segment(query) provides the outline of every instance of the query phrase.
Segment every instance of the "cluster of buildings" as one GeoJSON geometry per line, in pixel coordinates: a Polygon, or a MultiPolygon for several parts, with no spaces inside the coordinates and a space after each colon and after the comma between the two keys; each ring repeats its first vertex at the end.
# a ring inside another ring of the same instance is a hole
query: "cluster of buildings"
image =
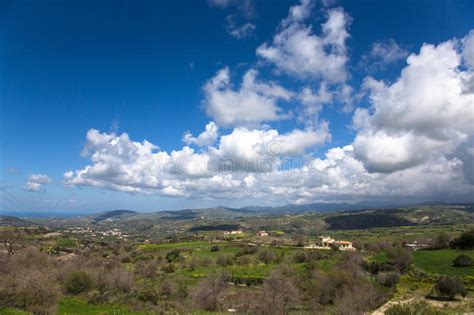
{"type": "Polygon", "coordinates": [[[331,249],[335,247],[336,248],[342,251],[354,251],[357,249],[356,248],[352,246],[352,242],[348,241],[340,240],[336,240],[332,238],[329,236],[321,236],[320,235],[319,240],[316,244],[311,244],[307,246],[305,246],[305,248],[312,249],[331,249]]]}
{"type": "MultiPolygon", "coordinates": [[[[224,235],[239,235],[244,233],[244,231],[242,230],[232,230],[230,231],[224,231],[224,235]]],[[[269,235],[269,233],[263,230],[261,230],[256,233],[256,235],[259,237],[268,237],[269,235]]]]}

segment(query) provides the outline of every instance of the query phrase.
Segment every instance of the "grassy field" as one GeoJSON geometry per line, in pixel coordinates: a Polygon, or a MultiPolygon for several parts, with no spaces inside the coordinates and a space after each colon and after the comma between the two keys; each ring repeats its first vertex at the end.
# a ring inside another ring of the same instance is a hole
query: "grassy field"
{"type": "MultiPolygon", "coordinates": [[[[115,305],[111,306],[105,305],[94,305],[88,304],[84,301],[78,298],[67,297],[60,300],[58,310],[58,314],[63,315],[139,315],[144,313],[131,312],[124,307],[122,307],[115,305]]],[[[13,315],[14,313],[10,313],[13,315]]]]}
{"type": "Polygon", "coordinates": [[[12,308],[0,308],[0,315],[28,315],[29,313],[24,311],[12,308]]]}
{"type": "Polygon", "coordinates": [[[453,275],[464,276],[474,276],[474,266],[468,267],[453,267],[451,264],[454,259],[459,255],[463,254],[474,258],[474,250],[469,251],[453,250],[447,249],[445,250],[435,250],[417,251],[413,253],[414,258],[414,262],[416,266],[430,273],[437,274],[453,275]]]}

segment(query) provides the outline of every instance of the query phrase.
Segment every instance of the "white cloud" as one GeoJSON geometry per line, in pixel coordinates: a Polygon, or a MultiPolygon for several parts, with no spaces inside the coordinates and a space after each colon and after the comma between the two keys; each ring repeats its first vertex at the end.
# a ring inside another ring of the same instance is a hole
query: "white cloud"
{"type": "Polygon", "coordinates": [[[42,186],[50,183],[53,181],[47,175],[39,174],[33,174],[29,176],[25,186],[25,190],[30,191],[38,191],[42,190],[42,186]]]}
{"type": "Polygon", "coordinates": [[[460,70],[461,55],[456,49],[456,41],[448,41],[435,46],[424,43],[419,54],[411,54],[407,60],[408,65],[402,70],[400,78],[391,85],[368,77],[364,85],[370,90],[371,109],[358,109],[354,116],[354,125],[359,131],[354,143],[356,156],[363,161],[369,170],[377,172],[392,172],[421,164],[441,156],[449,156],[473,133],[474,111],[474,94],[464,92],[463,79],[468,72],[460,70]]]}
{"type": "Polygon", "coordinates": [[[327,104],[331,104],[334,98],[333,93],[328,89],[327,85],[323,82],[316,93],[309,87],[305,87],[300,94],[299,98],[303,106],[303,108],[298,118],[301,121],[305,121],[311,125],[319,119],[319,114],[323,108],[323,105],[327,104]]]}
{"type": "Polygon", "coordinates": [[[379,69],[383,69],[386,65],[391,64],[400,60],[404,59],[409,55],[408,51],[403,48],[393,39],[387,39],[389,40],[377,41],[372,44],[370,52],[362,56],[362,58],[360,66],[370,71],[379,69]]]}
{"type": "Polygon", "coordinates": [[[463,57],[465,61],[470,67],[474,68],[474,30],[471,30],[467,36],[463,39],[463,57]]]}
{"type": "Polygon", "coordinates": [[[300,156],[304,154],[306,150],[324,144],[330,137],[327,123],[322,123],[318,130],[310,128],[303,130],[296,129],[286,134],[279,134],[277,130],[270,130],[239,128],[234,129],[230,134],[222,136],[218,148],[211,148],[210,153],[213,160],[219,162],[216,165],[218,170],[224,169],[234,171],[257,172],[266,172],[277,169],[281,163],[280,158],[287,156],[300,156]],[[222,165],[223,162],[227,162],[227,164],[222,165]]]}
{"type": "Polygon", "coordinates": [[[256,28],[255,24],[248,22],[238,26],[233,15],[228,15],[226,19],[226,29],[229,34],[233,37],[237,39],[243,39],[247,37],[253,36],[256,29],[256,28]]]}
{"type": "Polygon", "coordinates": [[[322,32],[320,36],[313,33],[312,27],[303,24],[304,20],[309,17],[312,6],[312,1],[303,0],[300,5],[291,7],[289,15],[281,24],[278,32],[274,37],[272,43],[265,43],[257,48],[257,55],[263,59],[273,64],[279,71],[284,72],[302,79],[313,78],[319,78],[331,83],[344,82],[348,76],[346,65],[348,59],[346,45],[346,41],[349,36],[347,28],[351,18],[340,8],[327,10],[327,21],[321,25],[322,32]]]}
{"type": "Polygon", "coordinates": [[[254,17],[256,12],[255,13],[255,8],[254,1],[252,0],[208,0],[208,2],[209,6],[214,7],[220,8],[222,9],[232,7],[236,7],[245,17],[250,18],[254,17]]]}
{"type": "Polygon", "coordinates": [[[217,140],[218,134],[218,126],[213,122],[209,122],[205,127],[205,131],[201,132],[198,137],[193,137],[193,136],[190,132],[185,133],[184,137],[183,138],[183,142],[189,145],[191,144],[195,144],[198,146],[207,146],[211,145],[217,140]]]}
{"type": "Polygon", "coordinates": [[[258,73],[254,68],[250,70],[244,75],[240,89],[236,90],[233,89],[230,82],[229,68],[224,68],[217,73],[212,79],[208,81],[204,87],[205,97],[204,104],[206,108],[206,113],[220,126],[256,125],[262,122],[278,120],[286,117],[277,103],[280,100],[288,101],[293,97],[293,93],[273,82],[262,82],[255,80],[258,73]]]}
{"type": "MultiPolygon", "coordinates": [[[[311,53],[316,45],[322,45],[324,54],[346,57],[347,16],[340,8],[330,12],[321,36],[314,35],[310,28],[301,24],[309,15],[310,1],[303,1],[301,5],[293,7],[272,44],[263,47],[276,50],[274,56],[285,65],[275,63],[279,69],[286,72],[301,67],[301,77],[323,77],[314,91],[309,82],[298,96],[273,82],[263,82],[256,79],[258,72],[252,69],[247,72],[238,88],[232,86],[228,68],[221,69],[204,87],[206,113],[215,121],[207,124],[204,132],[196,136],[186,132],[183,139],[186,144],[199,146],[198,152],[188,146],[171,152],[161,151],[159,147],[145,140],[141,142],[132,141],[127,134],[103,133],[90,129],[82,155],[91,161],[84,168],[64,173],[64,184],[72,186],[92,186],[133,193],[155,194],[183,198],[226,199],[241,199],[275,203],[299,203],[324,200],[359,200],[369,198],[401,198],[424,200],[461,197],[471,199],[474,192],[474,174],[472,165],[474,142],[474,95],[471,86],[474,76],[469,63],[470,53],[469,36],[462,41],[451,40],[437,45],[424,44],[418,54],[410,54],[406,66],[394,82],[382,82],[369,77],[365,79],[363,88],[368,94],[370,108],[358,108],[353,115],[354,140],[348,145],[329,149],[322,157],[316,154],[319,147],[331,139],[327,121],[320,122],[318,116],[325,104],[338,101],[348,107],[354,106],[354,92],[342,74],[297,64],[287,45],[304,48],[297,39],[309,40],[313,45],[308,46],[311,53]],[[263,124],[287,117],[279,102],[295,100],[302,102],[302,110],[298,112],[300,121],[309,121],[304,129],[294,129],[284,133],[263,124]],[[278,42],[277,36],[285,37],[285,41],[278,42]]],[[[301,58],[306,56],[303,48],[301,58]]],[[[345,74],[345,61],[342,68],[345,74]]]]}

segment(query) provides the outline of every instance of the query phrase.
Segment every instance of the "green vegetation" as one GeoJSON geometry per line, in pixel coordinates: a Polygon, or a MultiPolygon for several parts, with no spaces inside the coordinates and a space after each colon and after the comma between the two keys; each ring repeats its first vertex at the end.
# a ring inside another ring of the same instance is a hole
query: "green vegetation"
{"type": "Polygon", "coordinates": [[[133,312],[130,311],[125,307],[105,305],[92,305],[79,298],[68,297],[62,299],[59,301],[58,314],[61,315],[140,315],[145,313],[133,312]]]}
{"type": "Polygon", "coordinates": [[[474,266],[459,268],[452,265],[453,260],[460,255],[465,255],[471,258],[474,258],[474,250],[466,251],[445,249],[443,250],[429,250],[417,251],[413,253],[414,258],[414,262],[416,266],[430,273],[444,275],[470,276],[474,276],[474,266]]]}
{"type": "MultiPolygon", "coordinates": [[[[126,213],[124,218],[131,226],[125,238],[121,229],[122,215],[81,228],[57,228],[53,231],[39,228],[0,228],[0,314],[50,313],[55,314],[208,314],[225,312],[230,308],[250,313],[267,314],[308,313],[359,314],[373,311],[389,300],[418,302],[395,304],[386,311],[390,314],[409,314],[413,311],[423,314],[437,314],[439,307],[434,299],[446,299],[450,304],[441,311],[466,312],[474,307],[474,266],[467,266],[474,257],[474,250],[447,249],[449,245],[464,246],[473,224],[437,224],[457,219],[440,208],[423,206],[413,209],[397,209],[385,214],[397,218],[396,222],[409,221],[415,225],[372,228],[383,213],[373,210],[360,213],[311,213],[283,216],[236,217],[237,212],[226,210],[230,218],[209,219],[186,212],[176,215],[166,212],[157,224],[140,220],[140,232],[134,231],[133,213],[126,213]],[[316,244],[319,235],[329,235],[334,239],[352,241],[357,252],[317,249],[309,245],[316,244]],[[331,222],[331,218],[344,218],[351,229],[329,230],[325,222],[331,222]],[[408,251],[405,244],[416,242],[432,248],[430,250],[408,251]],[[239,227],[246,232],[235,236],[224,234],[222,228],[239,227]],[[423,223],[431,215],[437,215],[435,224],[423,223]],[[256,234],[263,229],[269,234],[263,237],[256,234]],[[362,226],[371,228],[354,229],[362,226]]],[[[465,218],[473,212],[450,208],[456,215],[465,218]]]]}

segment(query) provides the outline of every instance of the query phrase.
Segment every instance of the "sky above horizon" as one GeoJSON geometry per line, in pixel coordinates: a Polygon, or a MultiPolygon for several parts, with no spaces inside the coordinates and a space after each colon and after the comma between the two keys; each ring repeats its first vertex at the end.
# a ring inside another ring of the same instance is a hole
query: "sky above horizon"
{"type": "Polygon", "coordinates": [[[146,1],[19,1],[0,1],[0,213],[89,212],[116,209],[147,211],[217,206],[274,205],[318,202],[401,201],[474,201],[474,1],[339,1],[335,0],[269,1],[244,0],[146,1]]]}

